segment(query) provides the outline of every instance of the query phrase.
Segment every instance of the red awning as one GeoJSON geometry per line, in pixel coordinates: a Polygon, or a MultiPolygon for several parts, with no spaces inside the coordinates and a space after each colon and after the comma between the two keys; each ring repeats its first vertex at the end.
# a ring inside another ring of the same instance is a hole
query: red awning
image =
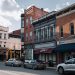
{"type": "Polygon", "coordinates": [[[45,48],[47,49],[43,49],[39,52],[44,53],[52,53],[52,50],[54,49],[50,48],[45,48]]]}
{"type": "Polygon", "coordinates": [[[35,49],[34,52],[34,54],[40,54],[41,49],[35,49]]]}
{"type": "Polygon", "coordinates": [[[44,49],[38,49],[34,50],[34,54],[38,54],[45,53],[52,53],[53,48],[52,50],[52,48],[48,48],[44,49]]]}

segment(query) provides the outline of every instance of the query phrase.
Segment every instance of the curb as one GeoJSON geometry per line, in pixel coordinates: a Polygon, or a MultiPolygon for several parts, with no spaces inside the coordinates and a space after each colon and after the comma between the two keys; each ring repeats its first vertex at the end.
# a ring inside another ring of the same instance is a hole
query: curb
{"type": "Polygon", "coordinates": [[[48,67],[45,69],[50,70],[56,70],[56,67],[48,67]]]}

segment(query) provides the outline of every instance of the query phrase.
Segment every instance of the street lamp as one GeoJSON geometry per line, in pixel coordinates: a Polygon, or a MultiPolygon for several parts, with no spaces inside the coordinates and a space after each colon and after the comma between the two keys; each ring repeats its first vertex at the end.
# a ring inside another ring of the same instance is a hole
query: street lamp
{"type": "Polygon", "coordinates": [[[14,59],[15,57],[15,44],[14,46],[14,59]]]}

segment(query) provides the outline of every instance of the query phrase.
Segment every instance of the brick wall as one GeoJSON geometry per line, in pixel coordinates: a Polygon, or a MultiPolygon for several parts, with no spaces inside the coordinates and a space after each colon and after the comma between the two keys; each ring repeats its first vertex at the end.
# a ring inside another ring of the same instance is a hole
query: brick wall
{"type": "Polygon", "coordinates": [[[72,23],[73,21],[74,25],[74,34],[75,32],[75,12],[64,16],[58,17],[56,20],[56,34],[57,40],[61,38],[60,35],[60,26],[63,26],[64,38],[66,38],[70,36],[70,23],[72,23]]]}
{"type": "MultiPolygon", "coordinates": [[[[25,17],[25,22],[26,24],[26,18],[28,18],[29,19],[31,15],[34,21],[35,20],[41,17],[41,16],[46,14],[48,12],[46,12],[41,9],[34,6],[30,7],[30,8],[26,10],[25,17]]],[[[33,43],[34,41],[34,34],[32,34],[32,39],[30,39],[30,32],[34,30],[33,24],[32,26],[30,23],[30,21],[29,21],[27,26],[25,25],[23,26],[25,26],[24,29],[24,36],[26,39],[26,33],[28,33],[28,38],[27,42],[25,38],[25,44],[33,43]]]]}

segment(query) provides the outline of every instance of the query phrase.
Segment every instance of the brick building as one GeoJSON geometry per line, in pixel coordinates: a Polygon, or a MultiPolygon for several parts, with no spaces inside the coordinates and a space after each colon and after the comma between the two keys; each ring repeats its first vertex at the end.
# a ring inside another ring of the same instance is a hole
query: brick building
{"type": "Polygon", "coordinates": [[[21,32],[22,46],[22,55],[25,54],[25,59],[32,59],[33,57],[33,47],[34,47],[32,43],[34,42],[34,33],[33,32],[34,28],[32,24],[32,21],[37,19],[46,14],[48,12],[44,11],[41,7],[41,9],[34,6],[31,6],[31,7],[24,11],[24,12],[21,16],[21,32]]]}
{"type": "Polygon", "coordinates": [[[75,4],[73,4],[69,6],[56,12],[56,35],[57,45],[58,45],[55,50],[57,57],[57,64],[61,62],[63,62],[67,59],[71,57],[75,57],[75,4]]]}

